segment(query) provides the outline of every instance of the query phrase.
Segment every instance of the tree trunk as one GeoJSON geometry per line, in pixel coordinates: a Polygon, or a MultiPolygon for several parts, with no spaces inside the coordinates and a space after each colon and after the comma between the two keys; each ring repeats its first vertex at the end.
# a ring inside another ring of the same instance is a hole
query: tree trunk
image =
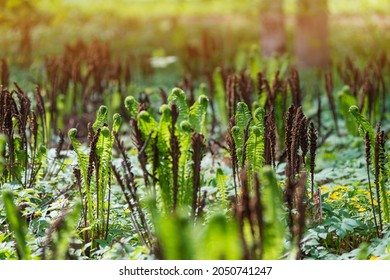
{"type": "Polygon", "coordinates": [[[271,57],[273,55],[279,55],[284,53],[286,49],[286,37],[284,28],[285,20],[283,10],[283,0],[261,0],[260,22],[260,26],[261,48],[263,56],[267,58],[271,57]]]}
{"type": "Polygon", "coordinates": [[[327,39],[328,41],[328,21],[327,0],[298,0],[297,4],[298,8],[296,32],[296,39],[295,48],[298,68],[302,69],[309,68],[321,68],[323,69],[327,67],[329,63],[327,39]]]}

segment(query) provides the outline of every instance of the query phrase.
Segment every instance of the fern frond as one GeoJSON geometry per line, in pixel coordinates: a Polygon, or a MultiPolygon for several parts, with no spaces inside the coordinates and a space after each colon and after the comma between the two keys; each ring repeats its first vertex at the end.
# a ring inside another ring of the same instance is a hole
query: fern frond
{"type": "Polygon", "coordinates": [[[180,187],[179,194],[179,200],[182,205],[188,205],[191,203],[192,193],[192,189],[191,191],[192,186],[191,181],[192,183],[192,171],[191,148],[191,143],[192,127],[188,121],[183,121],[180,125],[181,131],[179,134],[180,151],[179,166],[179,177],[178,182],[180,187]]]}
{"type": "Polygon", "coordinates": [[[182,121],[187,121],[189,118],[189,108],[187,103],[187,99],[185,95],[184,91],[178,88],[174,88],[168,98],[169,104],[170,106],[173,102],[174,103],[176,104],[178,108],[179,114],[177,122],[178,130],[180,130],[180,125],[182,121]]]}
{"type": "MultiPolygon", "coordinates": [[[[160,121],[158,127],[159,133],[158,131],[158,136],[159,142],[163,141],[166,147],[169,147],[171,135],[171,121],[172,123],[171,117],[172,119],[170,107],[168,105],[164,104],[165,105],[162,105],[160,109],[161,115],[160,121]]],[[[163,143],[159,144],[162,145],[162,144],[163,143]]],[[[164,150],[165,152],[165,147],[164,150]]]]}
{"type": "Polygon", "coordinates": [[[172,208],[173,203],[172,190],[173,181],[172,168],[171,158],[169,149],[170,145],[171,133],[171,121],[172,119],[170,107],[165,104],[160,107],[161,116],[158,127],[158,133],[156,138],[157,142],[157,155],[153,156],[158,158],[157,159],[156,173],[158,178],[160,195],[163,206],[164,212],[168,213],[172,208]]]}
{"type": "Polygon", "coordinates": [[[114,133],[118,133],[120,127],[122,123],[122,116],[121,118],[120,114],[116,113],[115,115],[114,113],[113,119],[113,123],[112,132],[114,133]]]}
{"type": "Polygon", "coordinates": [[[265,111],[263,108],[260,107],[255,110],[253,118],[254,120],[254,125],[258,126],[259,128],[263,128],[264,125],[265,111]]]}
{"type": "Polygon", "coordinates": [[[132,96],[127,96],[124,103],[126,108],[130,114],[131,117],[135,118],[137,116],[138,108],[139,105],[135,98],[132,96]]]}
{"type": "Polygon", "coordinates": [[[279,259],[284,249],[284,235],[286,227],[283,222],[284,209],[283,205],[282,194],[277,182],[275,172],[269,167],[265,167],[262,174],[262,184],[263,188],[262,192],[263,218],[264,227],[263,234],[263,258],[272,260],[279,259]]]}
{"type": "Polygon", "coordinates": [[[355,120],[359,126],[359,132],[364,139],[366,132],[368,132],[372,146],[375,142],[375,132],[370,123],[362,114],[360,114],[358,107],[355,105],[354,105],[349,108],[349,112],[352,114],[355,119],[355,120]]]}
{"type": "Polygon", "coordinates": [[[151,132],[154,131],[153,135],[155,135],[156,130],[158,126],[156,121],[150,115],[147,111],[142,111],[139,115],[138,121],[138,125],[144,139],[145,140],[146,140],[151,132]]]}
{"type": "Polygon", "coordinates": [[[93,127],[94,131],[95,131],[98,129],[103,127],[105,123],[107,126],[108,120],[108,110],[106,106],[102,105],[99,109],[97,113],[96,120],[92,127],[93,127]]]}
{"type": "Polygon", "coordinates": [[[71,128],[68,133],[68,137],[72,145],[74,150],[76,153],[80,168],[80,169],[84,182],[87,182],[87,175],[88,161],[88,157],[86,153],[83,150],[82,144],[76,139],[77,132],[78,132],[76,128],[71,128]]]}
{"type": "Polygon", "coordinates": [[[28,232],[27,227],[25,221],[21,216],[14,202],[13,193],[9,190],[5,190],[3,193],[3,201],[4,207],[6,214],[8,223],[15,236],[16,242],[17,251],[20,259],[25,259],[23,260],[31,259],[31,253],[26,241],[26,236],[28,232]]]}
{"type": "Polygon", "coordinates": [[[219,167],[217,168],[216,179],[216,184],[218,189],[220,193],[221,199],[223,205],[227,205],[227,198],[226,185],[228,178],[223,172],[223,170],[219,167]]]}
{"type": "MultiPolygon", "coordinates": [[[[249,110],[247,105],[243,102],[239,102],[238,104],[237,102],[236,117],[236,124],[232,129],[232,135],[235,143],[236,149],[237,159],[240,167],[241,167],[245,164],[242,160],[242,151],[244,139],[244,132],[249,120],[252,118],[251,112],[249,110]]],[[[252,124],[250,124],[249,129],[252,124]]]]}
{"type": "Polygon", "coordinates": [[[209,102],[208,97],[204,95],[200,95],[198,99],[191,107],[189,113],[189,121],[196,132],[203,134],[205,134],[206,130],[206,120],[207,110],[209,102]]]}
{"type": "Polygon", "coordinates": [[[252,116],[250,111],[248,108],[247,104],[243,102],[239,102],[237,103],[236,116],[236,124],[240,129],[243,132],[248,122],[252,116]]]}
{"type": "Polygon", "coordinates": [[[264,164],[264,138],[262,130],[259,126],[251,126],[249,137],[246,143],[246,162],[244,163],[248,168],[248,177],[249,185],[252,185],[253,183],[255,173],[259,173],[264,164]]]}

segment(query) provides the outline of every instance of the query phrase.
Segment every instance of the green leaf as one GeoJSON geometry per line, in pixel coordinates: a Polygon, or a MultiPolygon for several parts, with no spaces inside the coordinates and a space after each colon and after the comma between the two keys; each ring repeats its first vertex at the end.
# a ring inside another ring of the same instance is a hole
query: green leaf
{"type": "Polygon", "coordinates": [[[189,114],[189,121],[196,132],[203,134],[207,133],[206,132],[206,118],[208,105],[209,101],[207,97],[205,95],[201,95],[195,103],[191,106],[189,114]]]}
{"type": "Polygon", "coordinates": [[[108,124],[108,110],[106,106],[102,105],[99,109],[97,113],[96,120],[92,127],[96,133],[97,129],[102,128],[104,124],[108,124]]]}
{"type": "Polygon", "coordinates": [[[354,105],[350,107],[349,111],[353,116],[355,119],[355,120],[359,126],[359,130],[361,135],[363,138],[364,140],[366,132],[368,132],[371,142],[372,145],[374,145],[375,141],[375,132],[368,120],[363,116],[359,113],[359,110],[357,106],[354,105]]]}
{"type": "Polygon", "coordinates": [[[220,167],[217,168],[216,179],[216,184],[220,193],[221,197],[222,204],[226,206],[227,204],[226,185],[228,178],[229,177],[225,175],[220,167]]]}
{"type": "Polygon", "coordinates": [[[124,103],[126,108],[130,114],[131,117],[135,118],[137,115],[138,111],[138,107],[139,105],[135,98],[132,96],[127,96],[124,103]]]}
{"type": "Polygon", "coordinates": [[[30,250],[27,246],[26,237],[28,231],[25,222],[18,211],[16,205],[14,204],[13,193],[8,190],[3,190],[3,201],[8,223],[15,236],[18,253],[20,259],[26,260],[31,259],[30,250]]]}
{"type": "Polygon", "coordinates": [[[264,220],[264,228],[263,230],[264,234],[263,255],[264,259],[276,260],[281,258],[284,247],[284,238],[286,227],[283,221],[283,218],[285,214],[283,206],[282,194],[277,182],[274,172],[270,167],[264,167],[262,175],[262,184],[263,188],[262,193],[262,200],[264,220]]]}
{"type": "Polygon", "coordinates": [[[216,214],[210,218],[209,223],[206,225],[205,232],[201,237],[201,238],[198,242],[200,246],[197,246],[197,259],[206,260],[216,260],[220,259],[233,260],[239,260],[242,256],[242,249],[240,245],[240,241],[239,232],[236,224],[232,221],[228,219],[225,215],[221,214],[216,214]]]}
{"type": "Polygon", "coordinates": [[[176,104],[178,108],[179,114],[177,122],[178,129],[181,130],[180,125],[182,121],[188,121],[189,119],[189,108],[187,103],[187,99],[185,95],[184,91],[178,88],[174,88],[168,98],[169,104],[170,106],[173,102],[174,103],[176,104]]]}

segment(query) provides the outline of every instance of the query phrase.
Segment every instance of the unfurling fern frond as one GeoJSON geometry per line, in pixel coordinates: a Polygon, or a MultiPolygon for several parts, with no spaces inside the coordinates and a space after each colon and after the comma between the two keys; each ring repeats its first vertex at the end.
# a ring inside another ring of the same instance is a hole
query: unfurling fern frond
{"type": "Polygon", "coordinates": [[[85,152],[82,145],[76,138],[77,132],[78,132],[76,128],[73,128],[69,130],[68,135],[69,138],[73,148],[77,156],[78,161],[80,170],[83,178],[84,182],[87,182],[87,178],[88,160],[88,156],[85,152]]]}
{"type": "Polygon", "coordinates": [[[243,162],[243,154],[245,151],[243,150],[245,142],[245,134],[246,128],[248,132],[249,127],[250,129],[251,124],[249,123],[252,118],[251,112],[249,110],[247,106],[244,102],[239,102],[238,104],[237,102],[236,117],[235,115],[236,124],[231,130],[233,139],[234,139],[235,144],[236,148],[237,159],[240,167],[244,166],[245,162],[243,162]]]}
{"type": "Polygon", "coordinates": [[[180,131],[180,125],[182,121],[188,121],[189,117],[189,109],[186,97],[184,91],[178,88],[174,88],[168,98],[169,104],[170,106],[173,102],[177,105],[179,113],[178,119],[176,123],[177,125],[178,130],[180,131]]]}
{"type": "Polygon", "coordinates": [[[101,107],[100,105],[99,111],[98,109],[96,120],[92,127],[93,127],[94,131],[102,127],[108,123],[108,110],[106,106],[102,105],[101,107]]]}
{"type": "Polygon", "coordinates": [[[189,121],[195,131],[196,132],[200,133],[205,134],[206,130],[206,118],[208,105],[209,101],[207,97],[205,95],[201,95],[198,99],[191,107],[189,113],[189,121]]]}
{"type": "Polygon", "coordinates": [[[356,121],[359,126],[359,132],[364,139],[366,132],[368,132],[372,146],[375,142],[375,132],[370,123],[359,111],[358,107],[354,105],[350,107],[349,111],[354,117],[356,121]]]}
{"type": "Polygon", "coordinates": [[[135,118],[137,115],[138,111],[138,107],[139,105],[135,98],[132,96],[127,96],[124,103],[126,108],[130,114],[131,117],[135,118]]]}
{"type": "Polygon", "coordinates": [[[237,104],[236,115],[236,124],[240,129],[243,132],[248,122],[252,117],[252,115],[246,103],[242,102],[238,102],[237,104]]]}

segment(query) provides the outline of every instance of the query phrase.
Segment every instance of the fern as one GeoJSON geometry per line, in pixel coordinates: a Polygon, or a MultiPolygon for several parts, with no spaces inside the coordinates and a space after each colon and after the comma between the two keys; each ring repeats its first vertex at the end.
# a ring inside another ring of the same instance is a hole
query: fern
{"type": "Polygon", "coordinates": [[[162,201],[165,212],[169,212],[172,207],[172,195],[171,186],[173,185],[171,157],[170,158],[169,148],[171,136],[171,113],[170,109],[168,105],[162,105],[160,109],[162,115],[158,126],[157,147],[158,151],[157,174],[159,181],[159,188],[162,201]]]}
{"type": "Polygon", "coordinates": [[[182,121],[188,121],[189,117],[189,109],[184,91],[178,88],[174,88],[168,98],[169,104],[170,106],[173,102],[177,105],[179,112],[179,116],[177,122],[177,128],[180,132],[181,130],[181,125],[182,121]]]}
{"type": "Polygon", "coordinates": [[[207,97],[205,95],[201,95],[198,99],[191,107],[189,113],[189,121],[192,126],[196,132],[200,133],[205,134],[206,130],[206,118],[208,105],[209,101],[207,97]]]}
{"type": "Polygon", "coordinates": [[[105,239],[108,231],[108,220],[109,202],[106,203],[107,198],[109,201],[109,190],[111,182],[111,165],[112,151],[114,143],[114,133],[118,133],[121,123],[121,118],[119,114],[113,115],[113,127],[111,131],[108,127],[108,111],[105,106],[101,106],[97,114],[96,121],[92,127],[95,134],[91,140],[89,154],[83,151],[82,145],[76,138],[77,130],[73,128],[68,132],[69,138],[76,153],[83,180],[82,195],[86,195],[85,207],[88,224],[89,239],[84,241],[92,241],[91,249],[95,248],[96,244],[95,238],[101,239],[105,239]]]}
{"type": "Polygon", "coordinates": [[[349,108],[349,112],[352,114],[355,119],[355,120],[359,126],[359,130],[360,134],[364,139],[366,132],[369,134],[370,140],[372,145],[374,145],[375,141],[375,132],[370,123],[363,115],[359,113],[359,110],[357,106],[355,105],[354,105],[349,108]]]}
{"type": "Polygon", "coordinates": [[[95,132],[98,128],[102,128],[104,125],[105,123],[107,126],[108,120],[108,110],[106,106],[102,105],[99,109],[98,111],[96,120],[92,127],[94,127],[93,128],[95,132]]]}
{"type": "Polygon", "coordinates": [[[237,125],[232,128],[232,135],[235,142],[237,158],[240,167],[242,168],[246,166],[249,168],[249,184],[252,185],[255,172],[259,172],[264,163],[264,109],[260,108],[257,108],[253,115],[253,116],[244,102],[240,102],[237,104],[236,117],[236,123],[237,125]],[[243,149],[245,149],[245,162],[243,162],[243,149]]]}
{"type": "Polygon", "coordinates": [[[135,117],[137,116],[138,108],[139,104],[138,103],[133,96],[127,96],[125,100],[125,106],[128,111],[129,112],[131,117],[135,117]]]}
{"type": "Polygon", "coordinates": [[[165,104],[161,106],[160,110],[161,114],[161,118],[158,127],[158,132],[159,140],[161,137],[161,141],[165,144],[164,148],[168,149],[169,143],[170,143],[171,133],[170,127],[171,125],[171,113],[170,109],[168,105],[165,104]]]}
{"type": "Polygon", "coordinates": [[[138,118],[138,125],[144,139],[145,141],[149,136],[151,133],[151,137],[154,138],[156,134],[156,129],[158,126],[158,125],[154,118],[146,111],[143,111],[139,113],[138,118]]]}
{"type": "Polygon", "coordinates": [[[12,192],[6,189],[3,193],[3,201],[8,223],[15,236],[17,250],[19,258],[25,260],[31,259],[31,255],[29,247],[27,245],[26,236],[28,231],[25,221],[21,216],[17,209],[17,206],[15,205],[12,192]]]}
{"type": "Polygon", "coordinates": [[[243,132],[248,122],[252,117],[252,115],[246,103],[242,102],[238,102],[237,104],[236,115],[236,123],[238,127],[239,127],[241,132],[243,132]]]}
{"type": "Polygon", "coordinates": [[[264,156],[264,136],[262,126],[252,126],[250,130],[250,135],[246,143],[246,152],[247,156],[246,159],[246,163],[245,163],[248,168],[248,181],[249,185],[252,185],[254,178],[254,174],[259,172],[263,166],[264,162],[263,154],[264,156]]]}
{"type": "MultiPolygon", "coordinates": [[[[265,112],[263,108],[260,107],[256,109],[253,116],[254,121],[254,125],[259,126],[257,127],[263,128],[264,118],[265,116],[265,112]]],[[[264,131],[262,131],[263,134],[264,131]]],[[[263,130],[265,129],[261,129],[263,130]]]]}
{"type": "Polygon", "coordinates": [[[68,137],[77,156],[77,158],[81,172],[83,179],[84,182],[87,182],[87,177],[88,159],[88,155],[85,153],[81,143],[76,139],[77,133],[78,132],[76,128],[71,128],[68,133],[68,137]]]}
{"type": "Polygon", "coordinates": [[[192,172],[191,147],[191,143],[192,127],[188,121],[183,121],[180,126],[181,130],[179,136],[180,149],[179,168],[179,180],[178,180],[180,188],[179,195],[179,202],[183,205],[188,205],[191,203],[192,193],[192,172]]]}
{"type": "Polygon", "coordinates": [[[263,219],[264,225],[263,232],[264,236],[263,241],[263,258],[273,260],[280,258],[284,248],[283,239],[284,241],[285,227],[283,220],[284,210],[281,190],[278,185],[274,171],[269,167],[265,167],[262,174],[263,181],[262,199],[261,197],[263,208],[263,219]]]}
{"type": "Polygon", "coordinates": [[[221,199],[223,205],[227,206],[227,198],[226,185],[228,178],[229,177],[224,174],[222,169],[218,167],[217,169],[216,178],[216,184],[218,189],[220,193],[221,199]]]}
{"type": "Polygon", "coordinates": [[[232,128],[232,134],[235,144],[236,148],[237,158],[239,165],[241,168],[245,164],[242,160],[242,155],[244,144],[244,132],[247,125],[252,116],[245,102],[239,102],[237,104],[236,117],[235,115],[236,120],[236,124],[237,125],[232,128]]]}

